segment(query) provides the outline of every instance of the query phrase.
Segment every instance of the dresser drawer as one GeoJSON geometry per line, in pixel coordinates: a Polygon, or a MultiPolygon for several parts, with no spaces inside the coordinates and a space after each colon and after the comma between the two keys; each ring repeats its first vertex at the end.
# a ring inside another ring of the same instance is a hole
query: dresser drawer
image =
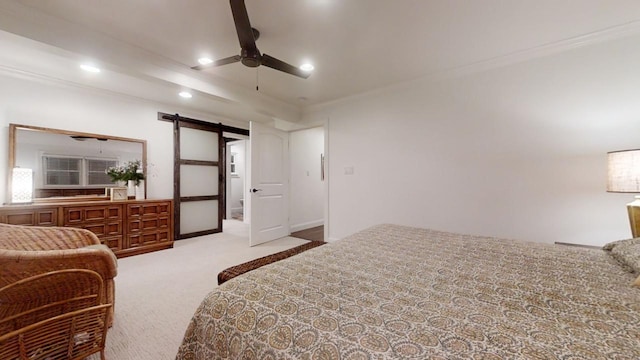
{"type": "Polygon", "coordinates": [[[136,235],[130,234],[128,238],[129,238],[129,247],[135,247],[139,246],[155,244],[157,243],[166,242],[170,240],[170,236],[169,231],[155,231],[157,232],[145,233],[141,233],[136,235]]]}
{"type": "Polygon", "coordinates": [[[136,220],[130,219],[128,223],[129,224],[128,229],[129,233],[144,232],[154,231],[161,230],[166,230],[169,226],[171,220],[167,217],[162,217],[160,218],[141,218],[136,220]]]}
{"type": "Polygon", "coordinates": [[[73,226],[85,222],[96,222],[121,219],[122,215],[122,206],[118,205],[114,205],[110,206],[80,207],[64,207],[64,226],[73,226]]]}
{"type": "Polygon", "coordinates": [[[110,236],[122,236],[122,221],[114,221],[106,223],[88,223],[82,224],[81,228],[88,230],[92,232],[100,238],[104,238],[110,236]]]}
{"type": "Polygon", "coordinates": [[[3,213],[0,217],[0,221],[3,223],[15,225],[36,226],[57,226],[58,214],[57,208],[45,208],[47,209],[24,210],[10,210],[3,213]]]}
{"type": "Polygon", "coordinates": [[[129,218],[144,217],[165,217],[169,215],[171,203],[169,202],[154,202],[156,203],[142,204],[131,204],[127,205],[127,214],[129,218]]]}
{"type": "Polygon", "coordinates": [[[110,249],[114,251],[120,250],[124,247],[122,247],[122,243],[123,237],[121,236],[108,236],[110,237],[101,238],[100,240],[102,244],[107,245],[110,249]]]}

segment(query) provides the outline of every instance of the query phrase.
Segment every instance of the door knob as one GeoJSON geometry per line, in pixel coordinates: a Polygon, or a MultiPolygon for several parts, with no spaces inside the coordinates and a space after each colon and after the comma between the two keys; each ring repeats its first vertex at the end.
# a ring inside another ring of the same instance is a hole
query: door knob
{"type": "Polygon", "coordinates": [[[251,192],[256,193],[254,192],[262,191],[262,189],[258,189],[255,188],[251,189],[251,192]]]}

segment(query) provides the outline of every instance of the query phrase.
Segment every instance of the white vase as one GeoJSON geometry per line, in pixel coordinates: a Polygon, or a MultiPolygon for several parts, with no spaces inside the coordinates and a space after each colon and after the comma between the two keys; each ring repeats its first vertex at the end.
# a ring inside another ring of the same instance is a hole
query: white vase
{"type": "Polygon", "coordinates": [[[128,180],[127,185],[127,196],[130,197],[135,197],[136,193],[135,185],[135,181],[133,180],[128,180]]]}
{"type": "Polygon", "coordinates": [[[135,199],[138,200],[144,200],[145,198],[145,193],[144,180],[140,180],[138,185],[135,186],[135,199]]]}

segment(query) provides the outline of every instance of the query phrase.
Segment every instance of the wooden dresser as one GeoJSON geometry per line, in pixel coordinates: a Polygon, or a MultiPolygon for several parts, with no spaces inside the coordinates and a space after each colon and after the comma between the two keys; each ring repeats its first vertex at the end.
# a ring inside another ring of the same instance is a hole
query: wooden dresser
{"type": "Polygon", "coordinates": [[[87,229],[95,233],[102,242],[111,248],[118,257],[125,257],[173,247],[173,200],[129,200],[127,201],[82,201],[51,203],[28,205],[16,205],[0,206],[0,222],[9,224],[35,226],[63,226],[87,229]]]}

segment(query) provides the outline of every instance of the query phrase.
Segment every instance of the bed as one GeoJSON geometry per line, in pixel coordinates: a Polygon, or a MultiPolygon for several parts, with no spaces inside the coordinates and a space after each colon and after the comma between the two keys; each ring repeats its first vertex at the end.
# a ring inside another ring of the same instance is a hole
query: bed
{"type": "Polygon", "coordinates": [[[608,251],[457,234],[395,225],[378,225],[338,241],[265,266],[232,279],[208,294],[194,314],[175,359],[448,359],[563,359],[640,359],[640,288],[631,286],[637,276],[621,266],[608,251]]]}

